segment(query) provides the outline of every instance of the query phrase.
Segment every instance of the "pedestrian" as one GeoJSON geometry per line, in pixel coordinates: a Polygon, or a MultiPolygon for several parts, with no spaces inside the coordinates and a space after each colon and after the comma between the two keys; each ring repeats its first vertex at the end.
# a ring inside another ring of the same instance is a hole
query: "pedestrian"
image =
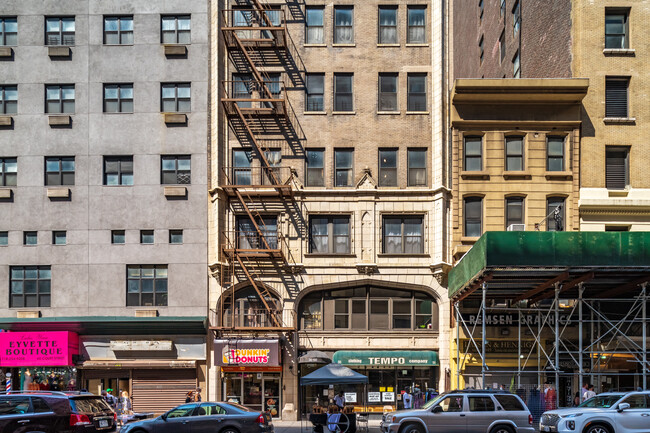
{"type": "Polygon", "coordinates": [[[128,391],[124,390],[122,392],[118,402],[118,412],[119,418],[122,424],[126,424],[129,417],[133,414],[132,408],[132,404],[128,391]]]}
{"type": "Polygon", "coordinates": [[[345,404],[344,394],[343,391],[340,391],[339,394],[334,397],[334,402],[340,409],[344,408],[345,404]]]}
{"type": "Polygon", "coordinates": [[[185,403],[190,403],[194,401],[194,391],[190,391],[186,394],[185,403]]]}
{"type": "Polygon", "coordinates": [[[197,402],[201,402],[202,400],[201,392],[201,388],[196,388],[194,395],[194,401],[197,402]]]}
{"type": "Polygon", "coordinates": [[[576,392],[573,401],[573,405],[574,407],[578,407],[580,405],[581,401],[580,393],[578,392],[576,392]]]}
{"type": "Polygon", "coordinates": [[[110,388],[106,390],[102,390],[101,394],[105,402],[113,409],[115,409],[115,399],[113,395],[111,394],[112,390],[110,388]]]}
{"type": "Polygon", "coordinates": [[[584,396],[585,394],[588,390],[589,384],[586,382],[585,382],[582,387],[580,394],[580,396],[583,400],[581,401],[584,401],[584,396]]]}
{"type": "Polygon", "coordinates": [[[583,396],[583,401],[586,401],[596,396],[596,394],[594,390],[594,385],[590,384],[588,385],[588,389],[583,396]]]}
{"type": "Polygon", "coordinates": [[[402,397],[404,408],[405,409],[411,409],[412,407],[412,401],[413,397],[411,393],[410,395],[410,390],[407,388],[405,392],[402,397]]]}
{"type": "Polygon", "coordinates": [[[544,398],[545,400],[545,410],[555,410],[557,407],[557,394],[554,388],[551,384],[547,384],[547,387],[544,398]]]}

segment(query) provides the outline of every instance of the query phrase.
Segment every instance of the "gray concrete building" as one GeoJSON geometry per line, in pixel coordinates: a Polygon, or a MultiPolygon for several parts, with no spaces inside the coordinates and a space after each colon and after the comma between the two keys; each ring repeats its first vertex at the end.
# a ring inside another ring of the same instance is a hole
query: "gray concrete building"
{"type": "Polygon", "coordinates": [[[0,6],[0,260],[0,328],[22,339],[37,341],[67,332],[69,361],[60,363],[23,353],[2,361],[3,371],[14,374],[14,388],[25,387],[52,372],[57,377],[49,385],[58,388],[86,388],[93,392],[109,388],[131,392],[136,410],[157,412],[183,402],[185,392],[206,382],[207,242],[207,205],[209,54],[209,9],[207,0],[106,2],[99,0],[6,0],[0,6]],[[156,391],[154,384],[169,384],[156,391]]]}

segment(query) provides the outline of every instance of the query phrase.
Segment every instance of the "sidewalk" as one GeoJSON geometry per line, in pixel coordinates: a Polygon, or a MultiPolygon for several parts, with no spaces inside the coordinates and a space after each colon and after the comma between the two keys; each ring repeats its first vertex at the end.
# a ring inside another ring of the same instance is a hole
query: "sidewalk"
{"type": "MultiPolygon", "coordinates": [[[[312,425],[307,421],[302,422],[300,421],[273,421],[275,433],[312,433],[312,425]]],[[[378,420],[369,420],[369,433],[380,433],[380,429],[379,427],[380,421],[378,420]]]]}

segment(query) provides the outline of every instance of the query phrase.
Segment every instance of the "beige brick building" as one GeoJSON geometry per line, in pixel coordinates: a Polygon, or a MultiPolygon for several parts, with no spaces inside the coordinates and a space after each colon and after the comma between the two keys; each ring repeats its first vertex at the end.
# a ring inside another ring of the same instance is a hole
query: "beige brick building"
{"type": "MultiPolygon", "coordinates": [[[[446,387],[448,304],[443,276],[447,269],[449,197],[444,161],[446,136],[444,127],[443,4],[424,0],[394,1],[310,0],[300,2],[234,2],[225,9],[224,2],[213,3],[213,51],[212,68],[211,215],[210,260],[214,278],[210,281],[211,326],[216,335],[212,352],[210,399],[231,399],[270,411],[275,416],[293,420],[314,403],[328,400],[319,389],[299,388],[299,378],[321,366],[300,356],[317,349],[333,360],[370,376],[369,392],[381,397],[370,406],[380,412],[387,405],[402,407],[400,390],[418,387],[424,400],[426,391],[446,387]],[[251,363],[236,357],[250,347],[280,356],[251,363]]],[[[339,389],[350,394],[350,404],[361,405],[368,395],[352,386],[339,389]]]]}
{"type": "Polygon", "coordinates": [[[646,231],[650,229],[650,180],[646,174],[650,153],[648,138],[650,131],[648,95],[650,91],[650,74],[647,67],[647,60],[650,50],[647,24],[650,17],[650,1],[610,1],[591,2],[580,0],[573,2],[572,14],[573,64],[573,76],[590,78],[590,90],[584,100],[582,144],[580,208],[581,230],[621,230],[646,231]]]}

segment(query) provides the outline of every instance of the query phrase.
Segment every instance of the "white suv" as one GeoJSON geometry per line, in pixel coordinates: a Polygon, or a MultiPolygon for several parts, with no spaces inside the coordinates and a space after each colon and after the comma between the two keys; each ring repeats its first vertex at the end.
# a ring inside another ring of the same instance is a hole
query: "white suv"
{"type": "Polygon", "coordinates": [[[540,420],[540,432],[575,433],[650,433],[650,391],[638,391],[640,392],[617,393],[613,392],[601,394],[582,403],[578,407],[548,411],[543,414],[540,420]]]}

